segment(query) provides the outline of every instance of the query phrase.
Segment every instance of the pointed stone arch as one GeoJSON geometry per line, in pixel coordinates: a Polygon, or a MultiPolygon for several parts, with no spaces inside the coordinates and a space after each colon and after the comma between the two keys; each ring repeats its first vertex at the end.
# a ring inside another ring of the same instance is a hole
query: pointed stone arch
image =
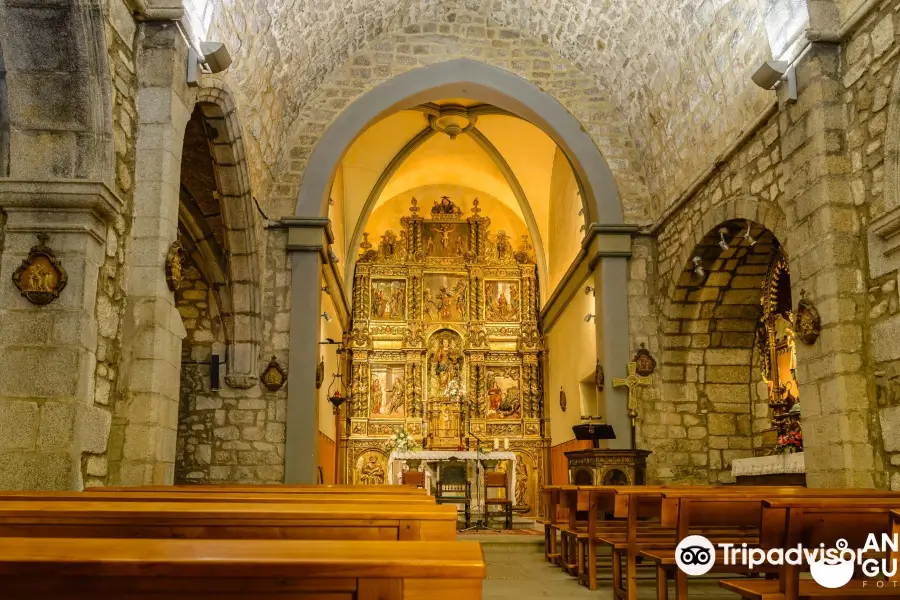
{"type": "Polygon", "coordinates": [[[228,347],[226,382],[230,387],[244,389],[253,386],[259,378],[258,359],[262,333],[261,294],[261,271],[256,252],[259,246],[256,233],[255,210],[241,128],[234,99],[223,81],[209,79],[209,85],[198,92],[196,102],[203,114],[206,123],[215,133],[210,145],[225,226],[227,293],[223,299],[222,316],[227,331],[228,347]]]}
{"type": "Polygon", "coordinates": [[[309,159],[298,194],[295,211],[296,217],[311,218],[327,216],[329,195],[337,166],[349,146],[370,124],[392,113],[427,102],[449,97],[473,97],[522,117],[541,129],[560,147],[569,159],[582,189],[586,223],[622,224],[623,220],[622,206],[612,172],[593,141],[578,121],[555,98],[527,80],[511,72],[477,61],[460,58],[411,70],[377,86],[354,101],[334,120],[319,140],[309,159]]]}

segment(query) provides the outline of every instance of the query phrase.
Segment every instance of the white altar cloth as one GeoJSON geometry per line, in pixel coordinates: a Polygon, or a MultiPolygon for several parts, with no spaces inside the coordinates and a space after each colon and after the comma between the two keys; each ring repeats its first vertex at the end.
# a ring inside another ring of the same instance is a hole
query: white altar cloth
{"type": "MultiPolygon", "coordinates": [[[[484,452],[447,450],[421,450],[419,451],[393,451],[388,460],[388,480],[390,484],[401,484],[402,468],[397,469],[395,474],[395,462],[404,462],[410,460],[420,460],[424,463],[448,461],[452,458],[462,461],[471,461],[476,462],[476,473],[478,468],[476,460],[501,460],[511,461],[511,466],[507,470],[509,477],[509,488],[506,496],[513,499],[516,481],[516,457],[513,451],[488,451],[484,452]]],[[[430,481],[425,488],[431,493],[430,481]]],[[[426,469],[426,478],[430,477],[427,469],[426,469]]],[[[481,476],[477,475],[477,479],[481,480],[481,476]]]]}
{"type": "Polygon", "coordinates": [[[732,463],[732,473],[733,477],[746,476],[753,476],[783,474],[805,474],[805,457],[803,452],[797,453],[778,454],[769,456],[735,459],[732,463]]]}

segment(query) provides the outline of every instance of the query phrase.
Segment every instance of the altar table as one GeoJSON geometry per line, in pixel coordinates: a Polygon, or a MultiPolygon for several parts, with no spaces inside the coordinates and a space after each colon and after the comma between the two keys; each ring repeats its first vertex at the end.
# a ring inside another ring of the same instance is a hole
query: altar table
{"type": "Polygon", "coordinates": [[[508,480],[507,498],[514,498],[516,479],[516,457],[513,451],[489,451],[487,452],[442,450],[423,450],[419,451],[393,451],[388,460],[388,483],[393,484],[400,484],[404,465],[411,460],[420,460],[423,466],[420,470],[425,471],[426,490],[429,494],[433,494],[433,488],[432,481],[436,475],[430,464],[449,461],[453,459],[466,462],[470,467],[474,466],[475,478],[472,495],[473,507],[481,510],[483,506],[483,470],[478,461],[509,461],[511,465],[507,468],[508,480]]]}
{"type": "Polygon", "coordinates": [[[769,456],[735,459],[732,463],[732,473],[738,485],[772,485],[781,486],[790,485],[805,486],[805,456],[803,452],[791,454],[778,454],[769,456]]]}

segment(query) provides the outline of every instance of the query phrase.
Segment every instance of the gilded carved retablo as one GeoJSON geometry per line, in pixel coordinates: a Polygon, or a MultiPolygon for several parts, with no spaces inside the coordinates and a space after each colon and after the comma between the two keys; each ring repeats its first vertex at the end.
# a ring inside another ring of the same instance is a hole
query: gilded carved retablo
{"type": "Polygon", "coordinates": [[[13,275],[13,282],[27,300],[35,305],[45,305],[56,299],[67,284],[67,274],[53,252],[46,244],[49,238],[45,232],[37,235],[39,243],[31,248],[30,253],[13,275]]]}

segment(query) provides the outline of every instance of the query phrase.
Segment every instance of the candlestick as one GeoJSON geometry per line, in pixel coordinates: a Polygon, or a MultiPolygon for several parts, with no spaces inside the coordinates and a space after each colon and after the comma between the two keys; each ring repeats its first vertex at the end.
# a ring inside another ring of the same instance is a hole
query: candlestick
{"type": "Polygon", "coordinates": [[[494,438],[493,443],[493,449],[495,450],[499,450],[500,445],[499,444],[499,438],[494,438]]]}
{"type": "Polygon", "coordinates": [[[509,450],[509,440],[508,438],[504,438],[504,450],[509,450]]]}

